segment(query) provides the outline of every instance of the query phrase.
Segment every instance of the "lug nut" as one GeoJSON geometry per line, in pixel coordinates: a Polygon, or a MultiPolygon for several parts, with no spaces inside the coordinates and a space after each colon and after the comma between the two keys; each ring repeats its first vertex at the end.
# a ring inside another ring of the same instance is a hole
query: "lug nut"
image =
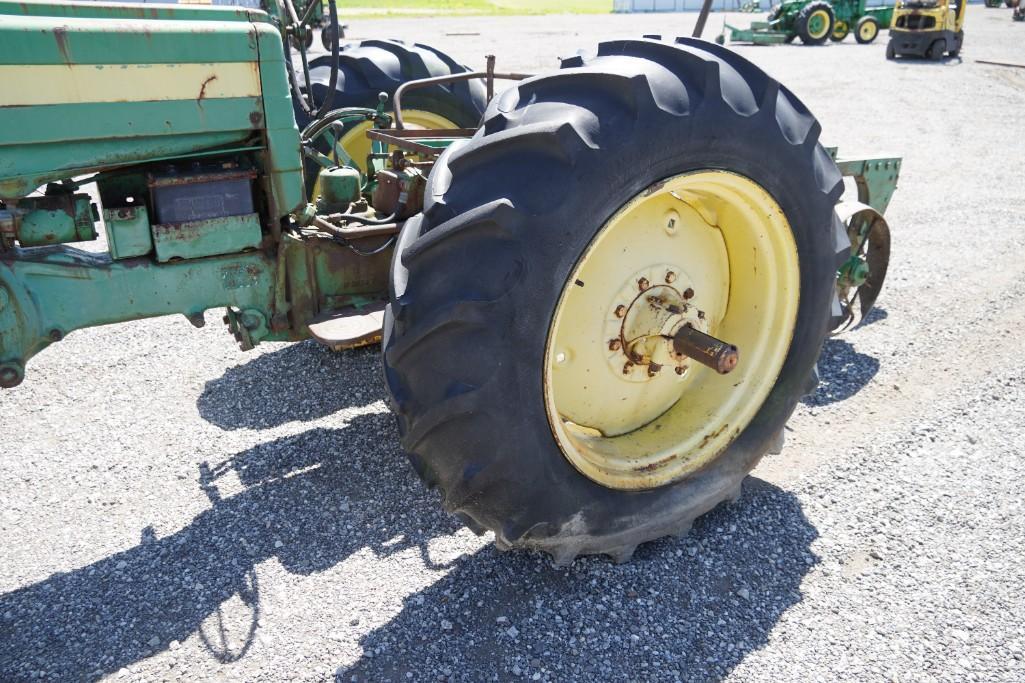
{"type": "Polygon", "coordinates": [[[620,350],[621,346],[621,341],[618,339],[610,339],[608,345],[609,351],[616,351],[620,350]]]}
{"type": "Polygon", "coordinates": [[[638,280],[638,286],[641,291],[646,291],[649,287],[649,281],[643,277],[638,280]]]}
{"type": "Polygon", "coordinates": [[[623,369],[623,373],[624,375],[629,374],[629,373],[632,369],[634,367],[634,363],[631,361],[627,361],[624,365],[623,369]]]}
{"type": "Polygon", "coordinates": [[[681,376],[686,372],[687,368],[684,366],[675,366],[675,371],[677,375],[681,375],[681,376]]]}
{"type": "Polygon", "coordinates": [[[668,271],[665,276],[665,282],[668,284],[672,284],[676,279],[676,274],[672,271],[668,271]]]}
{"type": "Polygon", "coordinates": [[[699,319],[705,319],[705,312],[700,310],[699,310],[697,314],[699,319]]]}
{"type": "Polygon", "coordinates": [[[694,294],[694,292],[692,288],[687,288],[683,293],[684,300],[685,299],[689,299],[693,298],[694,294]]]}
{"type": "Polygon", "coordinates": [[[615,310],[615,316],[618,318],[624,318],[626,311],[626,305],[618,305],[615,310]]]}
{"type": "Polygon", "coordinates": [[[653,377],[661,371],[662,366],[656,363],[649,363],[647,372],[649,377],[653,377]]]}

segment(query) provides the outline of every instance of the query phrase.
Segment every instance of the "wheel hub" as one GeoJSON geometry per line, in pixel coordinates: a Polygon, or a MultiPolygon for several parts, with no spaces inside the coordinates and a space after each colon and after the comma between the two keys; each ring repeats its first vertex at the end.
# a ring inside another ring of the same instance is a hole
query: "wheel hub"
{"type": "Polygon", "coordinates": [[[673,375],[678,382],[685,377],[690,365],[690,359],[674,350],[672,340],[678,329],[688,324],[704,333],[709,330],[709,322],[705,312],[694,305],[695,293],[692,279],[688,277],[681,267],[670,264],[656,264],[631,275],[609,305],[615,317],[605,322],[608,352],[607,356],[609,371],[633,382],[652,382],[666,372],[666,376],[673,375]]]}
{"type": "Polygon", "coordinates": [[[565,457],[584,475],[611,488],[638,490],[657,487],[683,478],[720,454],[747,425],[772,389],[789,349],[799,299],[799,266],[792,231],[779,205],[759,185],[735,173],[707,170],[672,177],[636,195],[597,232],[566,282],[549,330],[544,379],[546,407],[553,433],[565,457]],[[744,359],[738,365],[738,347],[744,359]]]}

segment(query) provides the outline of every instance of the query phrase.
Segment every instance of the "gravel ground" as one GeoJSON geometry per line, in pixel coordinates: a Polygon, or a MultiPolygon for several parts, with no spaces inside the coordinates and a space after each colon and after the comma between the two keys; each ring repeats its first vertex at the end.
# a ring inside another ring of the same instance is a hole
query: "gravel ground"
{"type": "MultiPolygon", "coordinates": [[[[871,323],[826,347],[820,388],[795,414],[784,453],[767,459],[747,482],[741,500],[701,518],[688,538],[648,543],[627,566],[592,557],[557,571],[544,556],[500,552],[444,514],[404,462],[383,398],[376,350],[334,355],[312,344],[266,345],[244,356],[235,350],[214,313],[198,332],[183,319],[164,319],[78,332],[32,361],[24,386],[0,394],[4,428],[0,476],[6,504],[0,514],[0,679],[7,680],[435,680],[1010,680],[1024,680],[1025,526],[1020,482],[1025,475],[1025,371],[1020,363],[1025,235],[1025,141],[1015,123],[1025,109],[1025,71],[982,65],[976,58],[1024,62],[1025,25],[1011,23],[1008,11],[971,6],[963,61],[887,64],[883,44],[740,49],[791,87],[821,119],[827,140],[845,151],[904,155],[903,180],[888,215],[895,235],[891,276],[871,323]]],[[[442,46],[469,64],[494,51],[502,69],[537,69],[606,37],[688,31],[693,15],[353,20],[353,34],[416,39],[442,46]]]]}

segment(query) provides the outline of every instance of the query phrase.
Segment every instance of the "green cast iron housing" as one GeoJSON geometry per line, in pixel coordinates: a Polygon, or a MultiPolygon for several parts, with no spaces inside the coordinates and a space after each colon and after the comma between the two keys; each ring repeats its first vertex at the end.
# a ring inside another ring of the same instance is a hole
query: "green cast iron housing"
{"type": "Polygon", "coordinates": [[[280,28],[267,13],[234,7],[103,5],[89,2],[56,4],[0,1],[0,176],[0,386],[20,383],[26,360],[74,329],[179,312],[199,326],[204,310],[226,306],[237,314],[236,336],[245,348],[266,339],[294,340],[308,337],[307,323],[319,313],[339,305],[358,306],[384,295],[389,252],[364,259],[332,241],[285,234],[291,227],[289,216],[306,208],[301,148],[287,79],[280,28]],[[95,238],[91,223],[103,214],[107,252],[85,251],[66,244],[95,238]],[[180,196],[158,197],[160,182],[204,188],[180,196]],[[80,186],[94,180],[98,189],[91,198],[80,186]]]}

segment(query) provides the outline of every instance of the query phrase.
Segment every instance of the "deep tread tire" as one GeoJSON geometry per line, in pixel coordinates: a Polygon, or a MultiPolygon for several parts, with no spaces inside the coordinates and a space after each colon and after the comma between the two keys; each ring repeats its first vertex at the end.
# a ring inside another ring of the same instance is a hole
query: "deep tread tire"
{"type": "Polygon", "coordinates": [[[805,45],[823,45],[834,30],[835,16],[831,3],[822,0],[815,2],[811,2],[800,9],[795,20],[795,25],[797,34],[805,45]],[[815,37],[810,34],[808,28],[808,24],[810,17],[818,10],[825,10],[829,16],[829,22],[826,32],[820,37],[815,37]]]}
{"type": "Polygon", "coordinates": [[[637,544],[666,535],[686,533],[695,518],[739,494],[743,479],[765,453],[779,446],[781,429],[801,397],[816,386],[815,364],[835,312],[835,270],[850,252],[846,234],[833,208],[844,187],[836,165],[818,142],[820,125],[793,94],[727,47],[683,37],[675,45],[654,40],[603,42],[596,56],[567,58],[558,71],[521,82],[493,100],[474,139],[448,149],[430,175],[424,214],[407,222],[396,246],[384,335],[384,372],[403,445],[420,477],[441,490],[445,508],[493,531],[497,548],[540,548],[564,565],[580,554],[607,554],[617,561],[628,560],[637,544]],[[727,169],[750,177],[771,193],[790,219],[802,266],[797,328],[779,379],[754,420],[720,456],[698,472],[673,484],[646,491],[611,490],[579,474],[562,454],[552,434],[544,406],[542,377],[547,331],[564,284],[595,233],[618,208],[659,179],[705,167],[727,169]]]}
{"type": "MultiPolygon", "coordinates": [[[[409,44],[396,40],[366,40],[345,46],[339,54],[339,73],[331,108],[354,107],[374,108],[378,106],[380,92],[386,92],[391,99],[400,85],[411,80],[461,73],[470,70],[434,48],[421,44],[409,44]]],[[[403,99],[404,110],[417,109],[443,116],[460,127],[477,128],[486,104],[484,86],[478,79],[410,91],[403,99]]],[[[327,92],[330,76],[331,55],[324,55],[310,61],[310,87],[315,102],[319,105],[327,92]]],[[[304,163],[307,190],[311,191],[319,168],[315,162],[307,159],[304,163]]],[[[309,123],[309,118],[296,103],[294,111],[300,130],[309,123]]],[[[324,142],[322,151],[327,151],[328,143],[324,142]]]]}
{"type": "MultiPolygon", "coordinates": [[[[412,80],[461,73],[470,70],[438,50],[424,44],[409,44],[396,40],[366,40],[345,47],[339,54],[339,75],[331,108],[350,107],[377,107],[379,93],[384,92],[393,97],[396,89],[403,83],[412,80]]],[[[476,128],[486,105],[483,85],[478,79],[410,91],[404,99],[403,106],[410,109],[424,109],[443,116],[460,126],[476,128]]],[[[329,82],[331,55],[323,55],[310,62],[311,89],[315,102],[322,102],[329,82]]]]}

